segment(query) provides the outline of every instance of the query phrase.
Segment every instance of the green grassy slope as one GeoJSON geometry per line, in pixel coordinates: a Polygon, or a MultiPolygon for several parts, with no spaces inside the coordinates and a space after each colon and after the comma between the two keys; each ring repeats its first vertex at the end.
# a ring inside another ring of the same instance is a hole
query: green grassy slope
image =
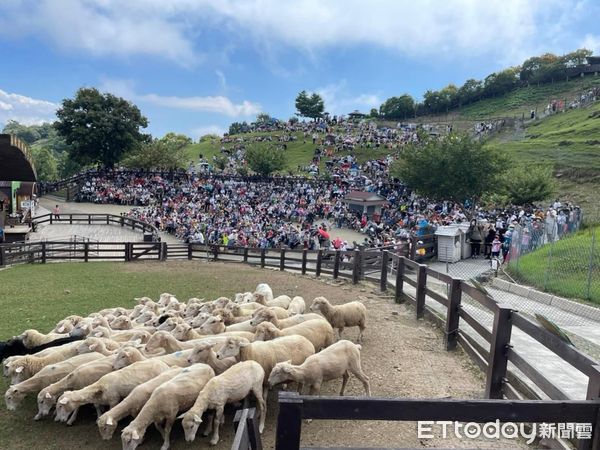
{"type": "Polygon", "coordinates": [[[564,238],[552,244],[548,244],[535,251],[509,263],[509,271],[517,279],[545,291],[552,292],[565,297],[584,299],[600,304],[600,285],[597,281],[600,277],[600,248],[593,244],[593,234],[597,240],[600,236],[600,227],[587,229],[569,237],[564,238]],[[591,251],[592,248],[596,249],[592,255],[591,251]]]}

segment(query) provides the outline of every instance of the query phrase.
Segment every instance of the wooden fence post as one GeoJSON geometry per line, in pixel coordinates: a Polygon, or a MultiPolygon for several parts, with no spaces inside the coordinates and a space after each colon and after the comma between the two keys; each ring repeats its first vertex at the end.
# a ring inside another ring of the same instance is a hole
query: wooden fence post
{"type": "Polygon", "coordinates": [[[5,266],[7,262],[6,259],[6,251],[4,247],[2,246],[0,246],[0,267],[5,266]]]}
{"type": "Polygon", "coordinates": [[[91,224],[91,214],[88,214],[88,224],[91,224]]]}
{"type": "Polygon", "coordinates": [[[353,284],[357,284],[359,283],[360,275],[360,253],[358,250],[354,250],[353,255],[353,263],[352,280],[353,284]]]}
{"type": "Polygon", "coordinates": [[[54,214],[50,213],[50,223],[52,226],[53,222],[53,215],[54,214]]]}
{"type": "Polygon", "coordinates": [[[69,216],[69,224],[71,224],[72,226],[73,220],[73,216],[71,213],[69,216]]]}
{"type": "Polygon", "coordinates": [[[249,251],[248,247],[244,247],[243,258],[244,263],[247,263],[248,261],[248,257],[249,251]]]}
{"type": "Polygon", "coordinates": [[[409,258],[414,261],[416,260],[416,253],[418,242],[418,237],[416,236],[411,236],[410,254],[409,258]]]}
{"type": "Polygon", "coordinates": [[[121,227],[124,227],[124,218],[122,215],[120,218],[120,223],[121,227]]]}
{"type": "Polygon", "coordinates": [[[315,272],[317,277],[321,275],[322,259],[323,254],[322,250],[318,250],[317,256],[316,267],[316,272],[315,272]]]}
{"type": "Polygon", "coordinates": [[[300,442],[302,422],[302,400],[294,397],[291,393],[280,393],[279,402],[279,412],[277,422],[275,449],[279,450],[298,449],[300,446],[300,442]]]}
{"type": "Polygon", "coordinates": [[[280,268],[279,266],[280,271],[283,271],[285,268],[285,249],[281,248],[280,251],[280,268]]]}
{"type": "Polygon", "coordinates": [[[405,302],[403,295],[403,280],[405,268],[405,256],[399,256],[398,261],[396,274],[395,291],[395,303],[401,304],[405,302]]]}
{"type": "Polygon", "coordinates": [[[87,262],[88,262],[89,252],[89,244],[90,243],[86,242],[84,244],[84,261],[87,262]]]}
{"type": "Polygon", "coordinates": [[[512,310],[511,305],[499,304],[495,312],[490,349],[486,382],[486,389],[485,394],[486,398],[495,399],[503,399],[503,394],[502,389],[504,380],[506,376],[507,364],[508,364],[507,349],[510,342],[512,327],[512,319],[511,321],[512,310]]]}
{"type": "Polygon", "coordinates": [[[130,257],[131,252],[130,251],[131,242],[126,242],[124,246],[124,258],[126,262],[129,262],[131,260],[130,257]]]}
{"type": "Polygon", "coordinates": [[[216,261],[218,260],[219,250],[219,246],[218,244],[213,246],[213,260],[216,261]]]}
{"type": "Polygon", "coordinates": [[[110,223],[110,216],[108,213],[106,216],[106,224],[109,225],[110,223]]]}
{"type": "Polygon", "coordinates": [[[162,242],[160,243],[161,247],[161,261],[163,261],[167,260],[168,256],[168,247],[166,242],[162,242]]]}
{"type": "Polygon", "coordinates": [[[388,264],[388,261],[389,255],[387,250],[385,250],[381,252],[381,266],[380,287],[380,291],[384,293],[387,289],[388,264]]]}
{"type": "Polygon", "coordinates": [[[265,268],[265,256],[266,252],[265,248],[262,248],[261,251],[261,264],[260,262],[261,268],[265,268]]]}
{"type": "Polygon", "coordinates": [[[449,285],[448,296],[448,307],[447,312],[445,338],[446,350],[452,350],[456,348],[458,335],[459,323],[459,314],[462,292],[460,286],[461,280],[456,279],[452,279],[449,285]]]}
{"type": "Polygon", "coordinates": [[[307,249],[303,249],[302,256],[302,270],[301,268],[303,276],[304,275],[306,274],[307,262],[307,254],[308,250],[307,249]]]}
{"type": "Polygon", "coordinates": [[[335,251],[334,262],[333,275],[333,279],[337,279],[339,275],[340,261],[340,251],[338,250],[335,251]]]}
{"type": "Polygon", "coordinates": [[[365,249],[363,245],[360,245],[359,248],[360,256],[359,260],[360,264],[360,270],[359,275],[362,279],[365,275],[365,265],[366,261],[364,253],[365,253],[365,249]]]}
{"type": "Polygon", "coordinates": [[[187,254],[188,261],[193,259],[193,245],[192,243],[188,243],[187,254]]]}
{"type": "Polygon", "coordinates": [[[43,242],[41,244],[41,261],[44,265],[46,262],[46,244],[47,243],[43,242]]]}
{"type": "Polygon", "coordinates": [[[423,318],[425,307],[426,288],[427,268],[427,265],[420,264],[417,271],[417,276],[416,299],[416,313],[417,319],[423,318]]]}
{"type": "MultiPolygon", "coordinates": [[[[590,375],[587,389],[586,400],[596,400],[600,399],[600,365],[594,365],[591,369],[595,372],[590,375]]],[[[593,431],[592,439],[579,440],[577,450],[590,450],[600,448],[600,413],[599,413],[595,423],[592,423],[593,431]]]]}

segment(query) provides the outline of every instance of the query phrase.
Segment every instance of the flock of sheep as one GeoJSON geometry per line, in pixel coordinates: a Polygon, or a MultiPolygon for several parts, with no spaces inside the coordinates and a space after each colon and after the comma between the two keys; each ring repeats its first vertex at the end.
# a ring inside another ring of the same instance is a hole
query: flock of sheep
{"type": "Polygon", "coordinates": [[[97,424],[102,439],[111,439],[121,419],[131,416],[135,418],[120,432],[124,450],[132,450],[142,443],[147,428],[153,423],[165,440],[160,450],[168,449],[171,430],[176,419],[181,418],[186,441],[193,441],[201,424],[205,421],[204,436],[211,435],[210,444],[215,445],[219,440],[219,427],[224,421],[225,404],[243,401],[251,392],[255,398],[260,417],[259,432],[264,430],[268,389],[283,383],[296,382],[301,393],[305,386],[310,394],[317,395],[324,381],[343,379],[339,395],[343,395],[350,372],[363,383],[366,395],[370,395],[369,379],[361,369],[360,346],[347,340],[336,340],[334,329],[341,335],[345,327],[358,327],[361,343],[366,320],[366,307],[358,301],[335,306],[322,297],[315,298],[307,314],[304,298],[281,295],[275,298],[268,284],[259,284],[254,292],[236,294],[234,301],[224,296],[210,302],[194,298],[185,303],[168,294],[162,294],[157,302],[147,297],[138,298],[134,309],[110,308],[85,316],[70,316],[60,321],[48,335],[29,329],[1,349],[5,356],[10,354],[10,346],[20,348],[12,353],[34,353],[6,357],[3,363],[3,374],[10,378],[11,385],[4,396],[8,410],[15,410],[27,395],[37,393],[38,410],[35,420],[40,420],[55,410],[55,421],[73,424],[82,405],[93,404],[98,414],[97,424]]]}

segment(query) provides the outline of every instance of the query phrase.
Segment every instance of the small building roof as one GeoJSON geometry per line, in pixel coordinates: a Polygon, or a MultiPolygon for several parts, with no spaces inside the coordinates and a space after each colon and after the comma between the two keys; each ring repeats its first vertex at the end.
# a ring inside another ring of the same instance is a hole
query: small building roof
{"type": "Polygon", "coordinates": [[[0,134],[0,180],[7,181],[30,181],[35,182],[37,178],[31,155],[24,143],[12,135],[6,134],[0,134]]]}
{"type": "Polygon", "coordinates": [[[351,191],[345,196],[344,201],[348,203],[361,203],[370,202],[383,204],[386,203],[386,199],[374,192],[358,191],[351,191]]]}

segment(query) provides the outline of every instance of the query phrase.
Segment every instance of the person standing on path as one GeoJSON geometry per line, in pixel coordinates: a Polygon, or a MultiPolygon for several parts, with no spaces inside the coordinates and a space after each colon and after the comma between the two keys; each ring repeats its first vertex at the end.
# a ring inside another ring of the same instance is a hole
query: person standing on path
{"type": "Polygon", "coordinates": [[[55,219],[60,219],[60,208],[58,204],[56,204],[52,211],[55,219]]]}

